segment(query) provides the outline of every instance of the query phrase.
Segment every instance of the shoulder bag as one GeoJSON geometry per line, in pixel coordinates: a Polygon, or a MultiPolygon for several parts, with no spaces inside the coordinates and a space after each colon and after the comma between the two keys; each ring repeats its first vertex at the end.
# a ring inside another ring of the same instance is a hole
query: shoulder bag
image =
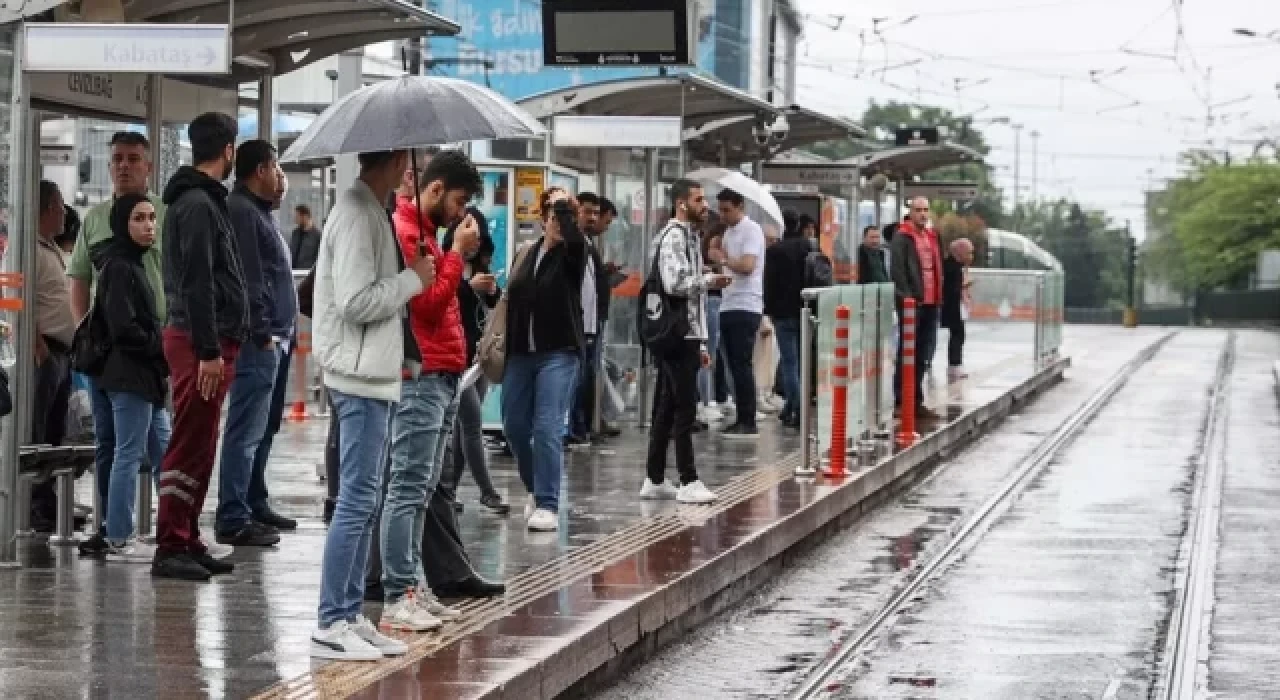
{"type": "MultiPolygon", "coordinates": [[[[504,376],[507,351],[507,315],[511,283],[503,292],[497,304],[488,315],[485,327],[476,349],[476,361],[487,380],[494,384],[500,384],[504,376]]],[[[521,270],[529,251],[533,247],[533,243],[526,243],[518,249],[512,263],[511,269],[516,275],[521,270]]]]}

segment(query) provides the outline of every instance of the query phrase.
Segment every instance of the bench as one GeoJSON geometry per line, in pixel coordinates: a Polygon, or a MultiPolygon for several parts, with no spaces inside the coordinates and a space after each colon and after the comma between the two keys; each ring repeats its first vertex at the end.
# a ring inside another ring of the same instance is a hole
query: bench
{"type": "Polygon", "coordinates": [[[94,445],[71,445],[56,447],[45,445],[26,445],[19,449],[19,485],[17,497],[18,531],[22,532],[30,529],[31,486],[51,480],[56,480],[57,508],[55,531],[49,540],[51,544],[66,545],[76,543],[74,521],[75,514],[74,491],[75,481],[94,466],[95,450],[94,445]]]}

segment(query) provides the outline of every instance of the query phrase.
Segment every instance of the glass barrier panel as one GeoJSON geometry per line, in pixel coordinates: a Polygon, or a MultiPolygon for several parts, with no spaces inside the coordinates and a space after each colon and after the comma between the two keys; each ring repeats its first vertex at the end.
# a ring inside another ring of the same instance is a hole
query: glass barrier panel
{"type": "Polygon", "coordinates": [[[835,344],[834,331],[836,307],[842,303],[841,287],[834,287],[822,291],[817,298],[817,320],[815,333],[817,349],[817,379],[815,387],[817,398],[817,416],[815,421],[819,445],[819,455],[824,457],[828,455],[831,447],[832,421],[832,368],[834,364],[834,350],[835,344]]]}

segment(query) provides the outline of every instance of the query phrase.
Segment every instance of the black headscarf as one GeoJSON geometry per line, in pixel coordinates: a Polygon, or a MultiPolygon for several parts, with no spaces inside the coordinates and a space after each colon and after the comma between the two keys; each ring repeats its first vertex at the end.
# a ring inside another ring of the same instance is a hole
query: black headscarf
{"type": "Polygon", "coordinates": [[[441,242],[441,249],[447,251],[451,248],[455,230],[469,214],[475,219],[479,233],[479,247],[474,258],[470,261],[477,272],[489,273],[488,269],[481,269],[480,261],[487,256],[492,256],[496,249],[494,241],[490,233],[487,219],[479,209],[469,205],[461,218],[450,227],[441,242]]]}
{"type": "Polygon", "coordinates": [[[137,194],[126,194],[118,197],[114,200],[110,214],[110,225],[113,236],[112,242],[114,250],[139,256],[146,252],[149,248],[138,244],[130,237],[129,226],[130,218],[137,204],[149,201],[146,196],[137,194]]]}

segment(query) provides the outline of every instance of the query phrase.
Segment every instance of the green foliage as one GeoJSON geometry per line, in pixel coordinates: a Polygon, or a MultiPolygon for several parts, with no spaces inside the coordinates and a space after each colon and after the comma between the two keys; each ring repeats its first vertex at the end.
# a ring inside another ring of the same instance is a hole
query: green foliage
{"type": "Polygon", "coordinates": [[[1165,232],[1144,249],[1147,273],[1183,291],[1246,288],[1256,267],[1256,260],[1262,250],[1280,248],[1280,165],[1273,159],[1254,158],[1238,165],[1189,154],[1184,159],[1191,169],[1187,175],[1169,183],[1165,191],[1153,197],[1149,206],[1150,228],[1165,232]]]}
{"type": "Polygon", "coordinates": [[[1065,305],[1069,307],[1084,307],[1093,308],[1124,305],[1127,288],[1127,235],[1124,229],[1112,227],[1103,213],[1084,209],[1077,203],[1064,199],[1025,203],[1018,208],[1022,233],[1056,257],[1063,266],[1065,278],[1065,305]]]}

